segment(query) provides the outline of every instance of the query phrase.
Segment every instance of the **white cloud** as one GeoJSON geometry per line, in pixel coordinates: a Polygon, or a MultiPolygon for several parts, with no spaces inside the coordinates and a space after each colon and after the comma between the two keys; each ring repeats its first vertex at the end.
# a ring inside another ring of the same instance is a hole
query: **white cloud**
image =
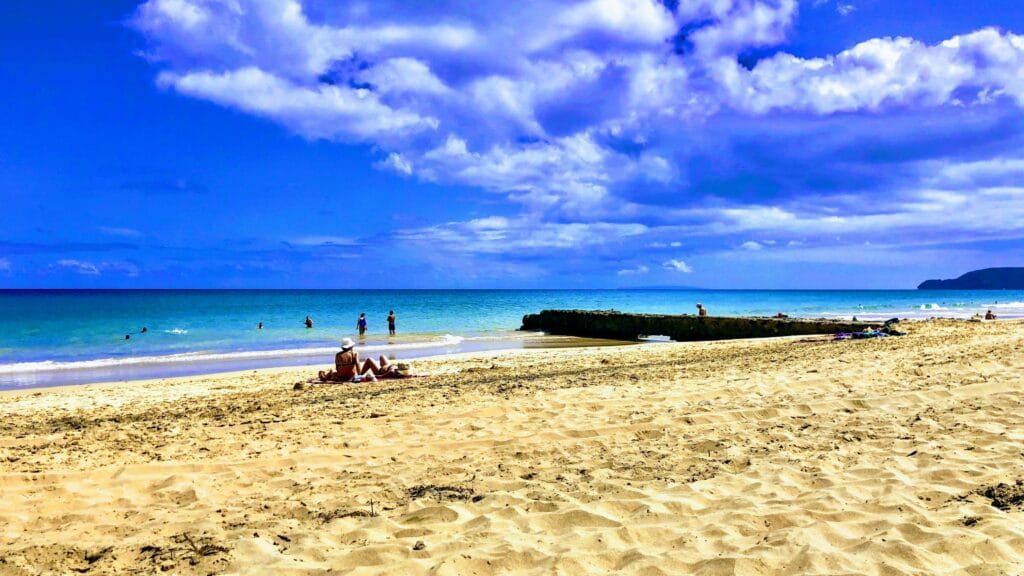
{"type": "MultiPolygon", "coordinates": [[[[484,218],[404,231],[406,241],[433,241],[472,252],[580,248],[642,235],[646,227],[621,222],[642,212],[675,222],[676,237],[718,233],[739,241],[745,234],[769,234],[782,240],[867,232],[947,229],[1002,236],[1019,233],[1023,209],[1019,187],[1007,177],[1024,174],[1020,159],[1007,158],[968,164],[935,165],[915,183],[905,183],[869,211],[836,198],[820,198],[813,206],[805,202],[668,210],[624,200],[624,191],[669,184],[686,192],[688,150],[699,145],[716,115],[723,119],[835,114],[1008,105],[1024,107],[1024,37],[989,27],[930,45],[911,38],[873,38],[833,55],[805,59],[781,51],[747,68],[738,61],[752,49],[783,45],[797,16],[798,0],[689,0],[672,11],[656,0],[595,0],[489,4],[484,9],[475,3],[341,2],[308,11],[301,0],[149,0],[137,9],[131,24],[146,38],[145,57],[159,69],[158,84],[176,92],[271,120],[308,138],[367,143],[379,154],[378,167],[432,182],[469,185],[504,196],[519,206],[520,214],[499,221],[484,218]]],[[[830,2],[841,13],[850,14],[852,2],[830,2]]]]}
{"type": "Polygon", "coordinates": [[[629,276],[646,274],[650,271],[648,266],[644,265],[639,265],[633,268],[622,269],[617,272],[617,276],[629,276]]]}
{"type": "Polygon", "coordinates": [[[457,252],[486,253],[504,253],[541,252],[552,249],[581,249],[615,243],[643,234],[648,228],[642,224],[590,223],[567,223],[535,222],[525,218],[488,217],[462,222],[455,222],[423,228],[402,230],[397,233],[398,239],[409,243],[425,245],[457,252]]]}
{"type": "Polygon", "coordinates": [[[671,259],[663,262],[663,267],[668,270],[684,273],[690,273],[694,270],[684,261],[679,259],[671,259]]]}
{"type": "Polygon", "coordinates": [[[395,153],[390,153],[385,160],[380,161],[375,165],[379,168],[388,168],[402,174],[409,175],[413,173],[413,167],[411,163],[404,158],[401,154],[395,153]]]}
{"type": "Polygon", "coordinates": [[[61,259],[54,263],[54,267],[60,269],[69,271],[86,276],[98,276],[105,272],[113,272],[123,274],[129,277],[137,277],[140,273],[137,265],[131,262],[121,261],[106,261],[96,262],[73,259],[61,259]]]}
{"type": "Polygon", "coordinates": [[[106,235],[130,238],[142,237],[142,233],[138,230],[124,227],[110,227],[102,226],[98,227],[98,231],[106,235]]]}
{"type": "Polygon", "coordinates": [[[780,53],[748,70],[737,64],[737,55],[748,49],[783,43],[798,11],[797,0],[691,0],[672,12],[656,0],[541,1],[530,5],[498,4],[481,11],[470,4],[437,7],[390,3],[341,2],[329,11],[317,10],[315,22],[300,0],[233,0],[227,3],[192,0],[150,0],[138,8],[132,25],[148,39],[147,57],[163,69],[158,82],[179,92],[271,119],[306,137],[371,143],[380,146],[386,159],[377,165],[437,181],[479,185],[536,207],[581,206],[607,197],[617,185],[644,180],[668,182],[678,178],[676,165],[653,150],[634,158],[619,153],[596,136],[610,134],[645,142],[674,123],[676,141],[686,143],[707,117],[726,107],[754,114],[789,111],[823,114],[916,105],[984,104],[1008,96],[1024,106],[1024,38],[988,28],[931,46],[908,38],[875,38],[833,56],[807,59],[780,53]],[[694,28],[685,39],[693,47],[680,56],[672,53],[674,35],[686,25],[694,28]],[[469,152],[458,157],[440,153],[454,137],[469,152]]]}
{"type": "Polygon", "coordinates": [[[75,272],[79,274],[96,276],[101,274],[98,266],[90,262],[71,259],[63,259],[56,262],[57,267],[75,272]]]}
{"type": "Polygon", "coordinates": [[[836,6],[836,10],[840,15],[844,16],[848,16],[856,11],[856,6],[850,3],[838,2],[836,6]]]}
{"type": "Polygon", "coordinates": [[[762,244],[758,242],[754,241],[747,241],[740,245],[741,249],[752,251],[758,251],[764,248],[762,244]]]}
{"type": "Polygon", "coordinates": [[[375,138],[384,141],[421,131],[434,129],[439,125],[437,120],[404,110],[394,109],[382,103],[378,95],[366,89],[353,90],[330,85],[300,86],[254,67],[246,67],[221,73],[201,71],[181,75],[168,72],[161,73],[157,81],[164,86],[172,86],[179,92],[234,107],[281,122],[302,135],[312,138],[367,140],[375,138]]]}
{"type": "Polygon", "coordinates": [[[311,235],[290,239],[288,243],[299,246],[357,246],[361,244],[356,240],[348,237],[324,235],[311,235]]]}
{"type": "Polygon", "coordinates": [[[931,46],[910,38],[881,38],[868,40],[834,56],[805,59],[782,53],[761,61],[748,73],[735,63],[728,64],[727,82],[723,82],[733,106],[753,113],[765,113],[777,110],[805,111],[820,114],[866,110],[877,111],[906,105],[923,106],[986,104],[993,93],[1010,97],[1019,105],[1024,104],[1024,37],[989,28],[950,39],[931,46]]]}

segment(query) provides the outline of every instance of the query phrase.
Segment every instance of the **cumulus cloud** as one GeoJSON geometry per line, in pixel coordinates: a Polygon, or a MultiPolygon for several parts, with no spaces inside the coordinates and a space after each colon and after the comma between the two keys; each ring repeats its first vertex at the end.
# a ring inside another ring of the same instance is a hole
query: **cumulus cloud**
{"type": "Polygon", "coordinates": [[[1009,97],[1019,105],[1024,105],[1024,37],[989,28],[929,45],[910,38],[878,38],[863,42],[834,56],[806,59],[782,53],[761,61],[749,72],[737,70],[736,63],[724,82],[730,101],[735,107],[754,113],[764,113],[775,110],[792,110],[826,114],[864,110],[877,111],[911,105],[937,106],[946,105],[984,105],[996,97],[1009,97]]]}
{"type": "MultiPolygon", "coordinates": [[[[916,233],[941,228],[1003,237],[1020,231],[1021,191],[1009,178],[1024,174],[1024,164],[1014,156],[965,162],[942,158],[890,186],[891,193],[867,207],[850,202],[854,192],[818,193],[812,180],[791,198],[770,199],[751,194],[742,202],[726,199],[691,207],[710,193],[692,186],[692,174],[709,168],[695,160],[702,152],[729,162],[735,142],[714,132],[719,124],[766,123],[787,143],[833,139],[833,132],[785,135],[785,122],[794,117],[856,119],[916,110],[958,111],[1024,107],[1024,37],[990,27],[929,44],[909,37],[876,37],[834,54],[800,58],[784,50],[800,8],[798,0],[547,0],[479,6],[473,3],[339,2],[330,7],[298,0],[148,0],[135,11],[130,23],[145,39],[144,57],[157,69],[156,82],[165,89],[271,120],[307,138],[368,144],[379,155],[376,167],[422,181],[473,186],[510,200],[513,215],[429,225],[400,231],[399,241],[483,254],[566,250],[609,245],[631,238],[654,249],[681,246],[664,239],[708,235],[728,236],[728,246],[738,246],[746,235],[771,234],[783,243],[878,231],[916,233]]],[[[763,168],[795,147],[776,146],[761,159],[763,168]]],[[[828,4],[846,16],[856,8],[847,1],[828,4]]],[[[690,271],[684,261],[668,260],[666,269],[690,271]]],[[[748,240],[745,252],[765,245],[748,240]]]]}
{"type": "Polygon", "coordinates": [[[803,111],[824,114],[914,105],[979,105],[1004,96],[1024,105],[1024,38],[990,28],[930,45],[908,38],[875,38],[833,56],[806,59],[780,52],[748,69],[738,62],[743,51],[784,43],[798,9],[796,0],[695,0],[676,5],[648,0],[540,1],[526,6],[506,4],[479,10],[468,4],[410,9],[407,4],[343,2],[332,11],[311,11],[299,0],[239,0],[225,3],[194,0],[148,0],[137,9],[131,24],[149,41],[145,55],[162,70],[157,83],[182,93],[271,119],[307,137],[373,143],[384,149],[382,166],[431,180],[484,186],[532,204],[587,203],[605,195],[611,187],[653,177],[668,181],[676,177],[674,165],[655,151],[623,155],[614,143],[623,139],[652,143],[665,137],[662,122],[675,122],[679,139],[700,128],[704,119],[728,108],[755,115],[778,111],[803,111]]]}
{"type": "Polygon", "coordinates": [[[663,262],[663,267],[667,270],[684,273],[692,273],[693,271],[691,267],[684,261],[680,259],[671,259],[663,262]]]}
{"type": "Polygon", "coordinates": [[[763,250],[764,246],[762,244],[756,241],[746,241],[739,247],[744,250],[755,251],[763,250]]]}

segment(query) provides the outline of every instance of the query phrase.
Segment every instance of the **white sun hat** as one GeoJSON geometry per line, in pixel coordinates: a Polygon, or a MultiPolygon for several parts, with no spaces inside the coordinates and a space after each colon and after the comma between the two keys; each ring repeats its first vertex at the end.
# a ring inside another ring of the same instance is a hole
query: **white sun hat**
{"type": "Polygon", "coordinates": [[[345,337],[341,342],[341,346],[343,350],[345,350],[353,348],[355,344],[353,340],[351,338],[345,337]]]}

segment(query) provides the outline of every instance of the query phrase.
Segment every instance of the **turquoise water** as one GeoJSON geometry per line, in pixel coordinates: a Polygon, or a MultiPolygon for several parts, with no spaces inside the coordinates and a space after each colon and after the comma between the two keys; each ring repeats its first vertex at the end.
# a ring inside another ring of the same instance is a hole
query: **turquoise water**
{"type": "Polygon", "coordinates": [[[341,337],[354,335],[358,313],[366,312],[369,322],[368,336],[360,342],[365,353],[385,353],[406,356],[523,346],[522,335],[511,332],[519,327],[522,315],[548,308],[610,309],[656,313],[694,313],[696,302],[702,302],[713,315],[772,315],[781,311],[793,316],[879,319],[894,316],[917,318],[933,316],[966,317],[990,308],[1002,317],[1024,317],[1024,291],[726,291],[704,290],[450,290],[202,291],[172,290],[164,291],[0,291],[0,387],[31,386],[192,373],[263,366],[328,363],[341,337]],[[392,308],[397,313],[399,338],[388,340],[385,317],[392,308]],[[308,331],[302,324],[307,313],[314,319],[315,327],[308,331]]]}

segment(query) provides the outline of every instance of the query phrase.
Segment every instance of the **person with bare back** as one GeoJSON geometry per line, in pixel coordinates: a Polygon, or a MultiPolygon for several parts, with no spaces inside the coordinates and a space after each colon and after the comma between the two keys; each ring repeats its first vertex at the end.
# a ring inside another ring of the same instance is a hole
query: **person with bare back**
{"type": "Polygon", "coordinates": [[[390,377],[395,370],[395,366],[390,363],[385,356],[381,355],[378,362],[371,358],[367,358],[361,364],[358,354],[354,349],[355,344],[351,338],[344,338],[341,344],[341,351],[336,354],[335,361],[336,366],[334,371],[321,371],[318,376],[322,382],[359,382],[365,380],[373,381],[380,377],[390,377]]]}

